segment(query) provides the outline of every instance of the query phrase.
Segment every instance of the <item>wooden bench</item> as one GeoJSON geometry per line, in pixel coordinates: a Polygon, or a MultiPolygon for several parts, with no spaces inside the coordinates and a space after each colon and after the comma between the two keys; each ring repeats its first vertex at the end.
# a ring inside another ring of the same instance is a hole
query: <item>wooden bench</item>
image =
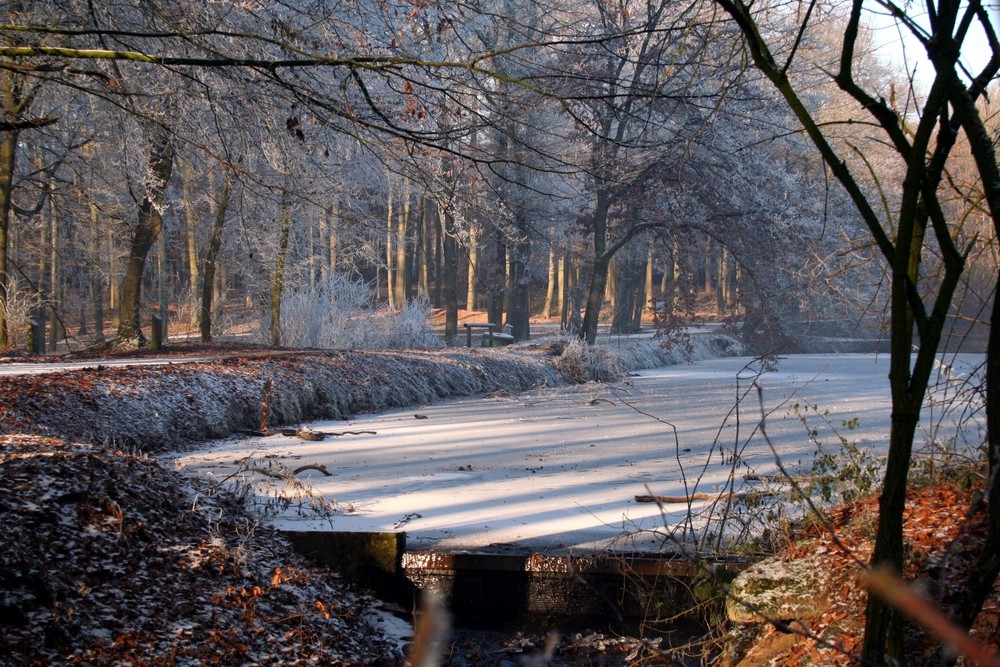
{"type": "Polygon", "coordinates": [[[489,335],[489,346],[493,348],[493,339],[496,326],[494,323],[466,323],[463,325],[466,329],[467,333],[467,346],[471,348],[472,346],[472,335],[473,329],[488,329],[489,335]]]}

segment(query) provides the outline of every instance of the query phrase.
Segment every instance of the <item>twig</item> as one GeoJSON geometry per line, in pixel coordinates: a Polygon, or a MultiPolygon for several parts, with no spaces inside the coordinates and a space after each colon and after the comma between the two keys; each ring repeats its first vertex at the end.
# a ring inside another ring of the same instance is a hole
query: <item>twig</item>
{"type": "Polygon", "coordinates": [[[918,594],[915,590],[885,568],[876,568],[865,573],[864,582],[869,589],[893,607],[904,613],[957,652],[984,667],[1000,667],[1000,659],[990,653],[964,630],[953,623],[939,610],[918,594]]]}
{"type": "Polygon", "coordinates": [[[817,476],[795,476],[773,475],[751,474],[747,474],[743,476],[745,481],[771,483],[776,484],[796,482],[797,483],[808,483],[822,480],[824,478],[817,476]]]}
{"type": "Polygon", "coordinates": [[[747,491],[715,493],[694,492],[687,495],[673,496],[651,495],[635,495],[635,501],[641,503],[663,503],[667,504],[684,503],[701,500],[740,500],[751,498],[777,495],[773,492],[757,490],[747,491]]]}

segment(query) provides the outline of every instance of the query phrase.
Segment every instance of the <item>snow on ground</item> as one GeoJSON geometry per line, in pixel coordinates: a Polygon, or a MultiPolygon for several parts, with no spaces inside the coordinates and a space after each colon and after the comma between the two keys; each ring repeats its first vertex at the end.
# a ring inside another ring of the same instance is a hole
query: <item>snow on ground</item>
{"type": "MultiPolygon", "coordinates": [[[[549,553],[593,553],[612,547],[630,550],[660,547],[665,532],[687,525],[688,504],[636,503],[636,494],[679,495],[723,490],[732,475],[740,488],[745,473],[776,474],[775,457],[760,429],[762,399],[767,435],[787,468],[807,471],[817,446],[799,416],[803,413],[825,446],[838,447],[832,427],[859,446],[884,455],[889,427],[889,358],[885,355],[846,354],[842,355],[793,355],[781,360],[777,371],[759,374],[750,358],[714,359],[644,371],[616,384],[591,384],[512,395],[460,399],[338,422],[310,423],[316,431],[376,431],[372,434],[342,435],[313,443],[285,436],[219,441],[198,452],[171,455],[176,467],[219,479],[255,475],[247,468],[265,462],[294,468],[312,463],[327,467],[330,477],[310,469],[298,475],[316,493],[336,503],[340,512],[330,518],[302,517],[294,506],[274,519],[281,528],[347,531],[406,531],[408,549],[463,550],[521,549],[549,553]],[[841,422],[857,418],[858,427],[848,430],[841,422]]],[[[949,359],[949,376],[960,379],[983,357],[974,355],[949,359]]],[[[944,418],[939,410],[926,413],[923,438],[932,421],[944,418]]],[[[709,499],[690,503],[694,514],[712,503],[709,499]]],[[[257,482],[272,489],[277,480],[257,477],[257,482]]]]}

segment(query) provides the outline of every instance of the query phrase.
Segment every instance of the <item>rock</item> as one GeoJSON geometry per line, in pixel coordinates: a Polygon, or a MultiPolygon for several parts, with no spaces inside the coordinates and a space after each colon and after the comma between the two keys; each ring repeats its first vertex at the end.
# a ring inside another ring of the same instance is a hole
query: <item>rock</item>
{"type": "Polygon", "coordinates": [[[837,577],[833,576],[817,557],[806,557],[802,559],[785,561],[778,558],[770,558],[752,566],[738,575],[730,585],[731,596],[727,598],[727,613],[730,620],[737,623],[749,623],[770,620],[812,619],[820,616],[829,608],[837,577]]]}

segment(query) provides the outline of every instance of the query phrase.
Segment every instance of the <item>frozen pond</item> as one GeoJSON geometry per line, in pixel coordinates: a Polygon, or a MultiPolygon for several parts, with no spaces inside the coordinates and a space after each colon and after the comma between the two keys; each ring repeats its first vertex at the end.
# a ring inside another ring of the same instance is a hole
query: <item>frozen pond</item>
{"type": "MultiPolygon", "coordinates": [[[[831,426],[848,439],[880,456],[886,449],[889,424],[888,355],[845,355],[796,355],[781,359],[777,372],[756,373],[749,358],[716,359],[640,372],[625,382],[608,385],[594,384],[515,395],[468,398],[342,421],[309,424],[320,431],[376,431],[372,434],[343,435],[315,443],[285,436],[219,441],[203,451],[173,456],[178,467],[220,479],[237,473],[273,490],[281,481],[240,469],[236,462],[251,457],[255,466],[278,466],[288,470],[315,463],[327,467],[330,477],[310,469],[297,476],[316,493],[336,502],[342,512],[324,520],[302,516],[294,507],[275,519],[282,528],[348,531],[406,531],[409,549],[529,549],[537,552],[590,554],[613,546],[627,550],[657,548],[665,532],[698,525],[709,500],[663,505],[635,502],[636,495],[688,496],[695,492],[715,494],[733,480],[740,489],[747,473],[772,475],[778,472],[771,444],[787,468],[807,473],[817,446],[808,429],[815,428],[824,446],[839,452],[838,440],[831,426]],[[760,431],[762,405],[771,446],[760,431]],[[849,430],[842,422],[855,419],[858,426],[849,430]]],[[[949,358],[945,375],[962,380],[982,356],[949,358]]],[[[936,410],[926,413],[919,441],[928,440],[932,425],[952,418],[936,410]]]]}

